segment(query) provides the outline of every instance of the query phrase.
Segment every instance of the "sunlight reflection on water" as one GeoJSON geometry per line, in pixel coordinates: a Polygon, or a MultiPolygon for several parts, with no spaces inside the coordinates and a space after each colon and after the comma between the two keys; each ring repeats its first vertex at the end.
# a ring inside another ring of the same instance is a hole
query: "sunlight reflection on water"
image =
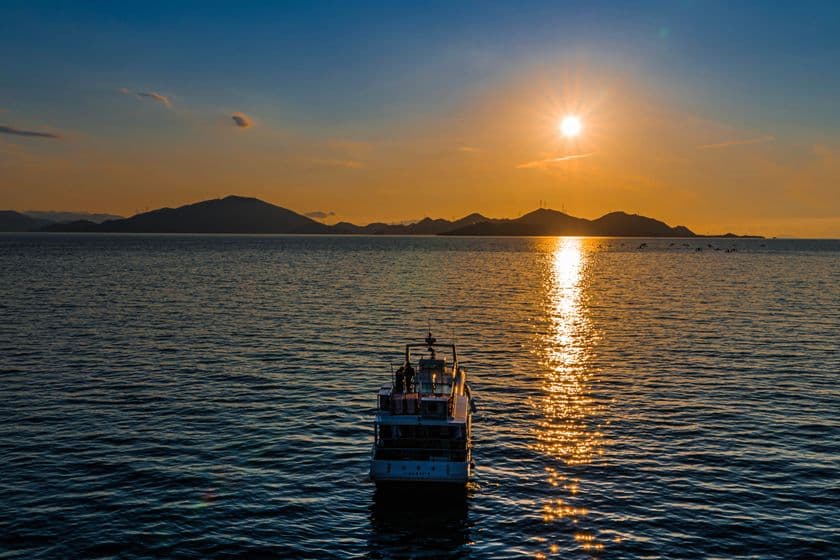
{"type": "MultiPolygon", "coordinates": [[[[550,329],[544,338],[542,363],[544,374],[541,398],[535,403],[542,415],[536,439],[537,450],[558,460],[568,469],[577,466],[590,464],[603,453],[602,435],[598,418],[605,410],[591,395],[591,372],[588,363],[596,336],[586,310],[587,267],[593,253],[584,250],[580,238],[561,238],[551,240],[550,266],[546,276],[546,313],[550,320],[550,329]]],[[[588,513],[588,509],[570,504],[567,500],[554,498],[543,506],[543,522],[550,523],[562,519],[568,519],[574,524],[588,513]]],[[[565,475],[553,467],[545,467],[551,487],[560,487],[572,501],[579,492],[580,479],[565,475]]],[[[592,534],[576,532],[574,537],[584,551],[598,551],[604,547],[592,534]]]]}

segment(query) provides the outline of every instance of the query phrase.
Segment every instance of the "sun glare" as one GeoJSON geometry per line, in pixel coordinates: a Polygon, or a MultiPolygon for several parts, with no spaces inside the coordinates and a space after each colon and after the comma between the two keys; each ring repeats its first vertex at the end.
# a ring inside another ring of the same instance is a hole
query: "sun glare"
{"type": "Polygon", "coordinates": [[[578,136],[582,129],[582,124],[580,119],[576,116],[569,115],[564,117],[559,124],[559,129],[562,135],[569,138],[578,136]]]}

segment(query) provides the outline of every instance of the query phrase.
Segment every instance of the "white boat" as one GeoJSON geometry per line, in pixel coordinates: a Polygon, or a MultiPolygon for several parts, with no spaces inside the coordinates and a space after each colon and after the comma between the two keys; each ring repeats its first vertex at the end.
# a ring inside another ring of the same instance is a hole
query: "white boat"
{"type": "Polygon", "coordinates": [[[409,482],[465,484],[471,475],[471,421],[475,407],[464,369],[458,366],[455,344],[438,344],[430,332],[424,343],[406,344],[405,361],[394,374],[392,382],[379,389],[370,476],[379,486],[409,482]],[[438,356],[438,349],[451,350],[451,364],[447,365],[445,356],[438,356]],[[416,368],[412,365],[412,349],[421,349],[416,368]]]}

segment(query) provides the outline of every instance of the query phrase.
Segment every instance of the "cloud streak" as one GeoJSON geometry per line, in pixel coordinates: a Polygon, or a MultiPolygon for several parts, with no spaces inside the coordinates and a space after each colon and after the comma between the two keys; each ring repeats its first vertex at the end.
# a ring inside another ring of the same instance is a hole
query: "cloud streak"
{"type": "Polygon", "coordinates": [[[718,143],[706,144],[697,146],[700,149],[717,149],[729,147],[763,143],[775,141],[775,137],[770,135],[767,135],[750,139],[743,139],[726,141],[718,143]]]}
{"type": "Polygon", "coordinates": [[[324,219],[335,215],[334,211],[327,212],[321,211],[313,211],[304,214],[304,216],[309,217],[315,219],[324,219]]]}
{"type": "Polygon", "coordinates": [[[32,137],[54,139],[59,139],[63,137],[56,133],[33,131],[20,129],[13,127],[4,125],[0,125],[0,133],[28,137],[32,137]]]}
{"type": "Polygon", "coordinates": [[[577,159],[586,158],[595,154],[593,153],[585,153],[583,154],[575,154],[553,158],[550,158],[523,163],[516,166],[519,169],[544,169],[563,162],[577,159]]]}
{"type": "Polygon", "coordinates": [[[240,128],[250,128],[253,124],[252,119],[245,114],[240,112],[232,114],[231,118],[236,126],[240,128]]]}
{"type": "Polygon", "coordinates": [[[137,97],[143,99],[149,99],[154,101],[160,103],[170,109],[172,108],[172,104],[170,98],[155,91],[133,92],[127,88],[120,88],[119,92],[124,95],[131,95],[132,93],[137,97]]]}
{"type": "Polygon", "coordinates": [[[169,98],[163,95],[156,92],[136,92],[138,97],[151,99],[164,105],[168,108],[172,108],[171,102],[169,98]]]}
{"type": "Polygon", "coordinates": [[[352,169],[359,169],[365,166],[363,163],[359,161],[350,159],[323,159],[315,158],[310,160],[311,163],[322,166],[343,168],[352,169]]]}

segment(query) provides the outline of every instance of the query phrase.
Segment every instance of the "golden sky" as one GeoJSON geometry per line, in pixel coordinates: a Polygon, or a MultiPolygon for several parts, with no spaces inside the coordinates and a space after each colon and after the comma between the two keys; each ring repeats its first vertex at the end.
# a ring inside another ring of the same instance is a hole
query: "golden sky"
{"type": "Polygon", "coordinates": [[[144,142],[116,142],[71,132],[54,142],[24,142],[4,137],[0,145],[2,193],[0,206],[22,210],[53,209],[132,214],[139,211],[234,194],[254,196],[300,212],[336,212],[330,221],[401,221],[426,216],[456,218],[476,210],[491,217],[511,217],[530,211],[542,200],[550,207],[591,219],[613,210],[636,212],[706,233],[736,232],[771,235],[834,236],[840,232],[840,152],[830,139],[785,137],[771,130],[744,128],[706,118],[624,76],[598,76],[577,67],[560,78],[536,71],[479,93],[446,110],[422,114],[353,131],[306,130],[243,115],[250,125],[231,128],[225,120],[205,119],[187,110],[145,106],[138,118],[168,119],[169,129],[142,132],[144,142]],[[558,131],[558,121],[566,114],[578,115],[585,127],[578,138],[566,139],[558,131]]]}

